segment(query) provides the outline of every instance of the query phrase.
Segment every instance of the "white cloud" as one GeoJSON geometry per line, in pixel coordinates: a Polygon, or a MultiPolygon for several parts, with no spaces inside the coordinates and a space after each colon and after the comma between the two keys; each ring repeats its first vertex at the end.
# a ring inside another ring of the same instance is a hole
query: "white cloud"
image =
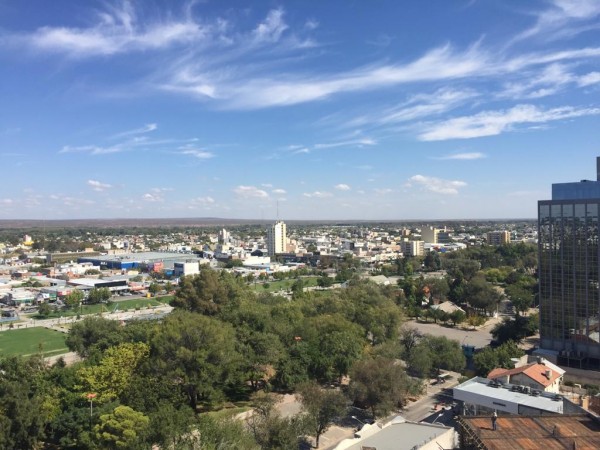
{"type": "Polygon", "coordinates": [[[409,183],[414,183],[419,185],[427,191],[440,194],[453,195],[458,194],[458,189],[467,185],[467,183],[463,181],[453,180],[447,180],[434,177],[419,175],[415,175],[409,178],[409,183]]]}
{"type": "Polygon", "coordinates": [[[112,138],[116,139],[125,137],[130,136],[148,133],[154,131],[158,129],[158,125],[155,123],[150,123],[138,128],[122,132],[115,134],[112,138]]]}
{"type": "Polygon", "coordinates": [[[240,185],[233,189],[233,192],[240,197],[248,199],[249,198],[268,198],[269,196],[267,192],[258,188],[254,186],[248,186],[240,185]]]}
{"type": "Polygon", "coordinates": [[[112,55],[132,51],[144,51],[154,49],[165,49],[177,44],[184,44],[207,39],[215,30],[211,27],[198,24],[188,18],[179,20],[175,20],[171,18],[160,18],[151,23],[146,16],[144,24],[138,19],[133,2],[124,1],[118,6],[108,6],[106,10],[99,13],[93,25],[87,28],[51,27],[47,26],[39,28],[33,33],[28,35],[23,34],[13,37],[13,42],[26,44],[39,51],[63,53],[73,57],[86,57],[100,55],[112,55]]]}
{"type": "Polygon", "coordinates": [[[261,186],[265,188],[271,188],[274,186],[270,183],[262,183],[261,186]]]}
{"type": "Polygon", "coordinates": [[[278,188],[280,189],[273,189],[271,192],[276,195],[285,195],[287,193],[286,190],[282,189],[278,188]]]}
{"type": "Polygon", "coordinates": [[[389,188],[376,188],[372,190],[378,195],[386,195],[393,192],[393,190],[389,188]]]}
{"type": "Polygon", "coordinates": [[[351,190],[351,188],[348,184],[344,184],[343,183],[335,185],[335,189],[338,190],[343,191],[347,191],[351,190]]]}
{"type": "Polygon", "coordinates": [[[578,84],[581,86],[587,86],[600,83],[600,72],[591,72],[582,76],[578,79],[578,84]]]}
{"type": "Polygon", "coordinates": [[[282,34],[288,27],[283,20],[284,11],[281,9],[270,10],[265,20],[257,26],[253,32],[254,39],[258,42],[277,42],[280,38],[282,34]]]}
{"type": "Polygon", "coordinates": [[[95,180],[88,180],[87,183],[94,191],[101,192],[105,191],[112,188],[113,186],[109,184],[103,183],[99,181],[95,180]]]}
{"type": "Polygon", "coordinates": [[[361,138],[363,139],[352,140],[337,142],[317,144],[314,145],[314,149],[325,149],[341,147],[357,146],[361,147],[362,146],[372,146],[377,144],[376,140],[369,138],[361,138]]]}
{"type": "Polygon", "coordinates": [[[479,159],[486,158],[486,154],[479,152],[471,152],[467,153],[458,153],[436,158],[434,159],[447,160],[474,160],[479,159]]]}
{"type": "Polygon", "coordinates": [[[4,198],[0,199],[0,205],[9,206],[13,204],[15,202],[12,199],[8,198],[4,198]]]}
{"type": "MultiPolygon", "coordinates": [[[[216,97],[222,98],[229,107],[239,109],[251,109],[290,105],[325,99],[335,94],[349,92],[369,91],[400,84],[421,81],[432,81],[465,77],[487,72],[488,56],[479,51],[477,47],[472,47],[461,53],[455,52],[449,45],[432,50],[413,62],[402,65],[377,65],[328,76],[293,76],[273,78],[261,77],[247,79],[245,83],[223,80],[221,87],[216,89],[216,97]]],[[[188,90],[191,95],[197,89],[196,83],[177,86],[181,90],[188,90]]],[[[189,73],[194,73],[195,69],[190,67],[185,70],[189,73]]]]}
{"type": "Polygon", "coordinates": [[[304,196],[308,198],[326,198],[331,197],[334,195],[328,192],[315,191],[311,193],[303,193],[303,197],[304,196]]]}
{"type": "Polygon", "coordinates": [[[537,124],[577,117],[600,114],[600,108],[576,108],[569,106],[555,108],[547,110],[543,110],[533,105],[526,104],[516,106],[508,110],[494,111],[485,111],[472,116],[464,116],[426,126],[425,130],[418,136],[421,141],[436,141],[452,139],[465,139],[497,135],[503,132],[512,130],[516,125],[532,123],[537,124]]]}
{"type": "Polygon", "coordinates": [[[538,35],[548,40],[555,39],[562,36],[570,36],[586,30],[580,25],[586,21],[593,21],[600,13],[600,3],[596,0],[551,0],[548,8],[537,14],[537,18],[536,22],[533,26],[516,36],[510,43],[514,43],[530,37],[538,35]]]}
{"type": "Polygon", "coordinates": [[[202,149],[196,148],[190,146],[186,146],[181,148],[183,149],[179,153],[183,155],[192,156],[198,159],[203,160],[210,159],[216,156],[211,152],[202,149]]]}
{"type": "Polygon", "coordinates": [[[155,193],[145,193],[142,197],[143,200],[149,202],[162,202],[164,201],[163,197],[155,193]]]}
{"type": "Polygon", "coordinates": [[[354,127],[372,123],[380,125],[385,125],[410,121],[421,118],[444,113],[462,104],[466,101],[474,98],[478,96],[477,92],[470,90],[458,90],[447,88],[442,88],[430,94],[424,94],[414,95],[406,101],[397,106],[374,112],[368,115],[364,115],[345,122],[344,126],[354,127]]]}
{"type": "Polygon", "coordinates": [[[208,196],[204,196],[202,197],[198,197],[191,200],[190,199],[189,206],[192,207],[204,207],[212,205],[216,202],[215,201],[212,197],[208,196]]]}

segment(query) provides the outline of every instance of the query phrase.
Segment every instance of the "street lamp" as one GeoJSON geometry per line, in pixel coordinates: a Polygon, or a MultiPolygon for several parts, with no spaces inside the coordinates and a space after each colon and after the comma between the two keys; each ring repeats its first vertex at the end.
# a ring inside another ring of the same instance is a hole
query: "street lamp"
{"type": "Polygon", "coordinates": [[[93,399],[98,395],[95,393],[89,393],[88,392],[87,397],[90,402],[90,429],[92,425],[93,407],[93,399]]]}
{"type": "Polygon", "coordinates": [[[357,421],[363,425],[361,426],[365,426],[366,424],[355,416],[353,416],[355,415],[351,416],[351,418],[357,421]]]}

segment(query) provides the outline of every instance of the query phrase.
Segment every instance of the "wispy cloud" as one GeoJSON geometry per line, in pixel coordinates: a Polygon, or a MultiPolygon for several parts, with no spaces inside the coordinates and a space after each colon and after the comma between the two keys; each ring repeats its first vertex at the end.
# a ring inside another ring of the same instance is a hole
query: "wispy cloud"
{"type": "Polygon", "coordinates": [[[389,194],[393,192],[393,190],[389,188],[376,188],[372,190],[374,191],[373,192],[378,195],[385,195],[389,194]]]}
{"type": "Polygon", "coordinates": [[[281,8],[279,9],[271,10],[264,21],[257,26],[253,32],[254,39],[258,42],[277,42],[280,38],[282,34],[288,27],[283,18],[284,12],[281,8]]]}
{"type": "Polygon", "coordinates": [[[287,193],[286,190],[279,188],[277,189],[273,189],[271,192],[276,195],[285,195],[287,193]]]}
{"type": "Polygon", "coordinates": [[[212,197],[208,196],[202,196],[193,199],[189,201],[188,208],[193,209],[200,207],[206,207],[215,204],[215,200],[212,197]]]}
{"type": "Polygon", "coordinates": [[[458,194],[458,189],[466,186],[467,182],[456,180],[447,180],[430,176],[414,175],[409,180],[408,187],[412,186],[412,184],[416,184],[426,191],[427,191],[439,194],[450,195],[454,195],[458,194]]]}
{"type": "Polygon", "coordinates": [[[347,184],[345,184],[341,183],[343,184],[338,184],[333,187],[337,190],[342,191],[347,191],[351,190],[351,187],[347,184]]]}
{"type": "Polygon", "coordinates": [[[196,147],[192,144],[181,147],[180,148],[179,154],[184,155],[191,156],[201,160],[211,159],[215,156],[212,152],[196,147]]]}
{"type": "Polygon", "coordinates": [[[578,80],[578,82],[580,86],[587,86],[600,83],[600,72],[591,72],[581,76],[578,80]]]}
{"type": "Polygon", "coordinates": [[[117,4],[107,4],[105,10],[97,13],[92,26],[79,28],[73,27],[53,27],[47,26],[39,28],[31,34],[22,34],[13,36],[9,43],[18,44],[25,44],[38,51],[62,53],[78,58],[102,55],[113,55],[126,52],[168,48],[174,45],[183,44],[205,40],[219,31],[210,26],[194,22],[189,16],[176,19],[169,17],[158,17],[151,21],[146,13],[143,21],[139,20],[134,2],[123,1],[117,4]]]}
{"type": "Polygon", "coordinates": [[[474,115],[455,118],[426,126],[425,131],[418,136],[421,141],[436,141],[454,139],[465,139],[496,135],[513,130],[515,126],[523,124],[539,124],[577,117],[600,114],[600,108],[577,108],[568,106],[544,110],[533,105],[526,104],[516,106],[508,110],[494,111],[485,111],[474,115]]]}
{"type": "Polygon", "coordinates": [[[378,144],[374,139],[366,138],[361,139],[336,142],[324,143],[318,143],[313,146],[314,149],[327,149],[341,147],[349,147],[356,146],[360,147],[365,146],[372,146],[378,144]]]}
{"type": "Polygon", "coordinates": [[[334,195],[328,192],[319,191],[315,191],[310,193],[303,193],[303,196],[309,198],[326,198],[331,197],[334,195]]]}
{"type": "Polygon", "coordinates": [[[233,192],[239,197],[247,199],[252,198],[268,198],[269,194],[264,190],[258,188],[254,186],[248,186],[240,185],[233,189],[233,192]]]}
{"type": "Polygon", "coordinates": [[[468,100],[473,99],[479,95],[474,90],[459,90],[447,88],[441,88],[430,94],[425,93],[414,95],[406,101],[394,107],[381,109],[345,121],[344,127],[355,127],[369,124],[382,125],[386,125],[411,121],[441,114],[463,104],[468,100]]]}
{"type": "MultiPolygon", "coordinates": [[[[536,36],[540,37],[546,40],[553,40],[562,37],[569,37],[584,31],[589,28],[582,26],[587,20],[593,22],[600,14],[600,3],[596,0],[551,0],[547,9],[535,14],[536,20],[534,25],[521,33],[511,40],[511,44],[536,36]]],[[[597,22],[591,26],[598,26],[597,22]]]]}
{"type": "Polygon", "coordinates": [[[97,180],[88,180],[87,183],[92,189],[93,190],[98,192],[102,192],[112,188],[113,187],[111,184],[103,183],[97,180]]]}
{"type": "Polygon", "coordinates": [[[156,123],[150,123],[138,128],[118,133],[112,136],[113,139],[119,139],[125,137],[142,134],[148,133],[157,130],[158,126],[156,123]]]}
{"type": "Polygon", "coordinates": [[[443,160],[474,160],[479,159],[486,158],[486,154],[479,152],[470,152],[468,153],[457,153],[439,157],[434,158],[436,159],[443,160]]]}
{"type": "Polygon", "coordinates": [[[58,152],[62,154],[71,153],[86,153],[92,155],[104,155],[144,149],[166,147],[170,149],[175,146],[179,150],[178,153],[187,154],[202,159],[213,157],[212,153],[201,150],[197,148],[196,139],[150,139],[145,135],[158,129],[158,124],[151,123],[138,128],[117,133],[107,138],[110,141],[117,139],[121,141],[104,145],[78,145],[80,146],[67,145],[63,146],[58,152]]]}

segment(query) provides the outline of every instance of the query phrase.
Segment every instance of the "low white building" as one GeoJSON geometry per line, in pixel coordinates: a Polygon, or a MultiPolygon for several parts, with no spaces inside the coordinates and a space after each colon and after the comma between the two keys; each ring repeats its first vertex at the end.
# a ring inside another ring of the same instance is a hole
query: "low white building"
{"type": "Polygon", "coordinates": [[[559,414],[585,412],[561,395],[533,389],[527,386],[511,384],[504,384],[500,382],[479,377],[475,377],[453,388],[453,398],[463,402],[463,415],[470,415],[489,414],[494,411],[511,414],[530,415],[559,414]]]}
{"type": "Polygon", "coordinates": [[[199,264],[196,260],[195,262],[174,262],[173,272],[174,276],[180,277],[183,276],[192,276],[200,273],[199,264]]]}
{"type": "Polygon", "coordinates": [[[382,426],[378,424],[366,425],[355,434],[355,438],[342,440],[333,450],[361,450],[365,449],[388,450],[434,450],[455,448],[455,432],[453,428],[435,424],[408,422],[403,417],[399,416],[390,422],[382,426]]]}

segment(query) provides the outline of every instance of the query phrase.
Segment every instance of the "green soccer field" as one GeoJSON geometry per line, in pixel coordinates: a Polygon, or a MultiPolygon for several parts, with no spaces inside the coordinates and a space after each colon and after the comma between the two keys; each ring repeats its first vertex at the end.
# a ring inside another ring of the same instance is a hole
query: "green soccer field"
{"type": "MultiPolygon", "coordinates": [[[[56,355],[68,352],[68,349],[65,343],[66,334],[61,332],[40,327],[34,327],[32,328],[7,330],[0,332],[0,356],[7,356],[18,355],[25,356],[35,354],[41,351],[46,356],[56,355]]],[[[6,329],[7,324],[2,328],[6,329]]]]}

